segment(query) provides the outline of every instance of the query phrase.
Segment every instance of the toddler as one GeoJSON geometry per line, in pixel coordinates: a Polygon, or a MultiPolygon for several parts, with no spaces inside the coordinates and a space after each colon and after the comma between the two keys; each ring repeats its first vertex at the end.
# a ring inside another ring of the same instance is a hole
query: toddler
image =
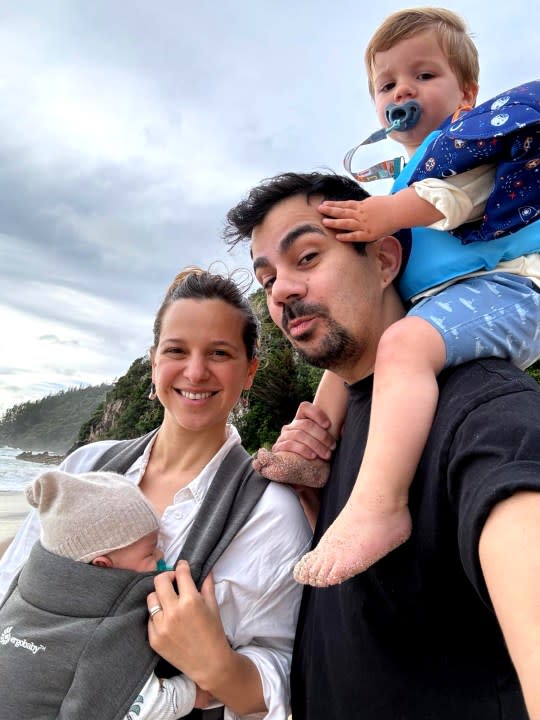
{"type": "MultiPolygon", "coordinates": [[[[295,568],[296,581],[322,587],[339,583],[363,571],[409,538],[412,529],[407,495],[435,413],[438,397],[437,375],[445,368],[480,357],[501,356],[524,369],[540,357],[540,138],[539,81],[511,90],[474,109],[478,88],[478,55],[461,19],[448,9],[419,8],[398,11],[386,19],[371,39],[365,55],[370,90],[380,123],[388,127],[392,108],[414,102],[415,122],[391,137],[402,144],[410,160],[394,184],[393,194],[359,201],[324,201],[319,207],[325,225],[335,231],[338,241],[369,242],[411,227],[410,254],[400,281],[401,297],[412,305],[408,315],[385,331],[378,348],[374,372],[374,388],[368,440],[359,474],[349,501],[314,549],[302,558],[295,568]]],[[[273,480],[321,487],[327,479],[327,465],[322,460],[308,461],[292,454],[259,452],[255,468],[273,480]]],[[[330,417],[332,434],[337,438],[346,410],[347,392],[337,376],[325,372],[314,401],[330,417]]]]}

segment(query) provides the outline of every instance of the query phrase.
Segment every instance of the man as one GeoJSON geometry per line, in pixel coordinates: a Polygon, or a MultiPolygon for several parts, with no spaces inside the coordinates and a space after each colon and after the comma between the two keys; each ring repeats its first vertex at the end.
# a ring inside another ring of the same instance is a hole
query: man
{"type": "MultiPolygon", "coordinates": [[[[411,489],[410,502],[414,530],[410,540],[363,573],[339,585],[324,589],[305,587],[299,620],[292,669],[292,709],[295,720],[327,720],[349,718],[386,720],[527,719],[540,720],[540,519],[540,392],[536,382],[502,360],[488,359],[448,370],[440,376],[440,396],[437,414],[411,489]]],[[[332,370],[349,385],[349,408],[327,485],[322,492],[314,545],[344,507],[356,477],[366,440],[369,418],[373,369],[378,341],[386,328],[405,314],[393,282],[400,269],[401,247],[393,236],[362,246],[338,242],[316,208],[322,200],[360,199],[366,196],[353,181],[335,175],[290,173],[265,181],[229,212],[226,235],[232,245],[241,239],[250,241],[255,275],[265,290],[271,317],[300,352],[313,364],[332,370]]],[[[329,443],[325,431],[311,421],[320,419],[309,407],[301,408],[282,450],[297,450],[303,444],[329,443]],[[312,431],[318,439],[307,439],[312,431]]]]}

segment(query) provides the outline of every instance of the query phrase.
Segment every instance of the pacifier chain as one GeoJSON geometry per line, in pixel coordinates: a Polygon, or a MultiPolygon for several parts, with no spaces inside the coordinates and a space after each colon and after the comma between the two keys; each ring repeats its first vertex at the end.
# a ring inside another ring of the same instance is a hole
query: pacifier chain
{"type": "Polygon", "coordinates": [[[385,109],[385,116],[390,125],[376,131],[367,137],[363,142],[349,150],[344,157],[343,163],[346,170],[359,182],[365,182],[398,177],[404,166],[405,160],[402,156],[380,162],[364,170],[353,172],[352,167],[352,160],[359,148],[386,139],[389,134],[395,131],[400,132],[413,128],[421,117],[421,107],[418,102],[411,100],[400,105],[392,103],[388,104],[385,109]]]}

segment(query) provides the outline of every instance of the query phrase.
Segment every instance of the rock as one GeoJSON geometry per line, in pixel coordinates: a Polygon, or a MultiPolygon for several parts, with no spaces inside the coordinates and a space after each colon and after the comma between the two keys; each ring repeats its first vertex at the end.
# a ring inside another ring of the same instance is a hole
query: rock
{"type": "Polygon", "coordinates": [[[23,451],[16,456],[16,459],[44,464],[52,464],[57,465],[61,463],[64,458],[64,455],[59,455],[51,454],[47,452],[39,452],[23,451]]]}

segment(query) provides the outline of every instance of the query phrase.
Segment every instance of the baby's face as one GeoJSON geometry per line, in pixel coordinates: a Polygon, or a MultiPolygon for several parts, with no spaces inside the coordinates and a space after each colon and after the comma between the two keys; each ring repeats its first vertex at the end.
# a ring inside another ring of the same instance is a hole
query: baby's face
{"type": "Polygon", "coordinates": [[[410,100],[415,100],[421,105],[421,115],[418,124],[410,130],[392,133],[392,138],[402,144],[410,155],[421,143],[426,136],[436,128],[461,105],[473,105],[475,100],[475,92],[462,88],[442,49],[434,32],[424,31],[415,36],[402,40],[386,51],[382,51],[375,54],[372,72],[375,105],[379,121],[384,126],[388,125],[385,116],[385,108],[389,103],[402,104],[410,100]]]}
{"type": "Polygon", "coordinates": [[[163,552],[157,548],[157,540],[158,534],[156,530],[155,532],[145,536],[128,546],[112,551],[107,554],[111,561],[114,568],[125,569],[141,572],[152,571],[156,570],[158,560],[163,559],[163,552]]]}

